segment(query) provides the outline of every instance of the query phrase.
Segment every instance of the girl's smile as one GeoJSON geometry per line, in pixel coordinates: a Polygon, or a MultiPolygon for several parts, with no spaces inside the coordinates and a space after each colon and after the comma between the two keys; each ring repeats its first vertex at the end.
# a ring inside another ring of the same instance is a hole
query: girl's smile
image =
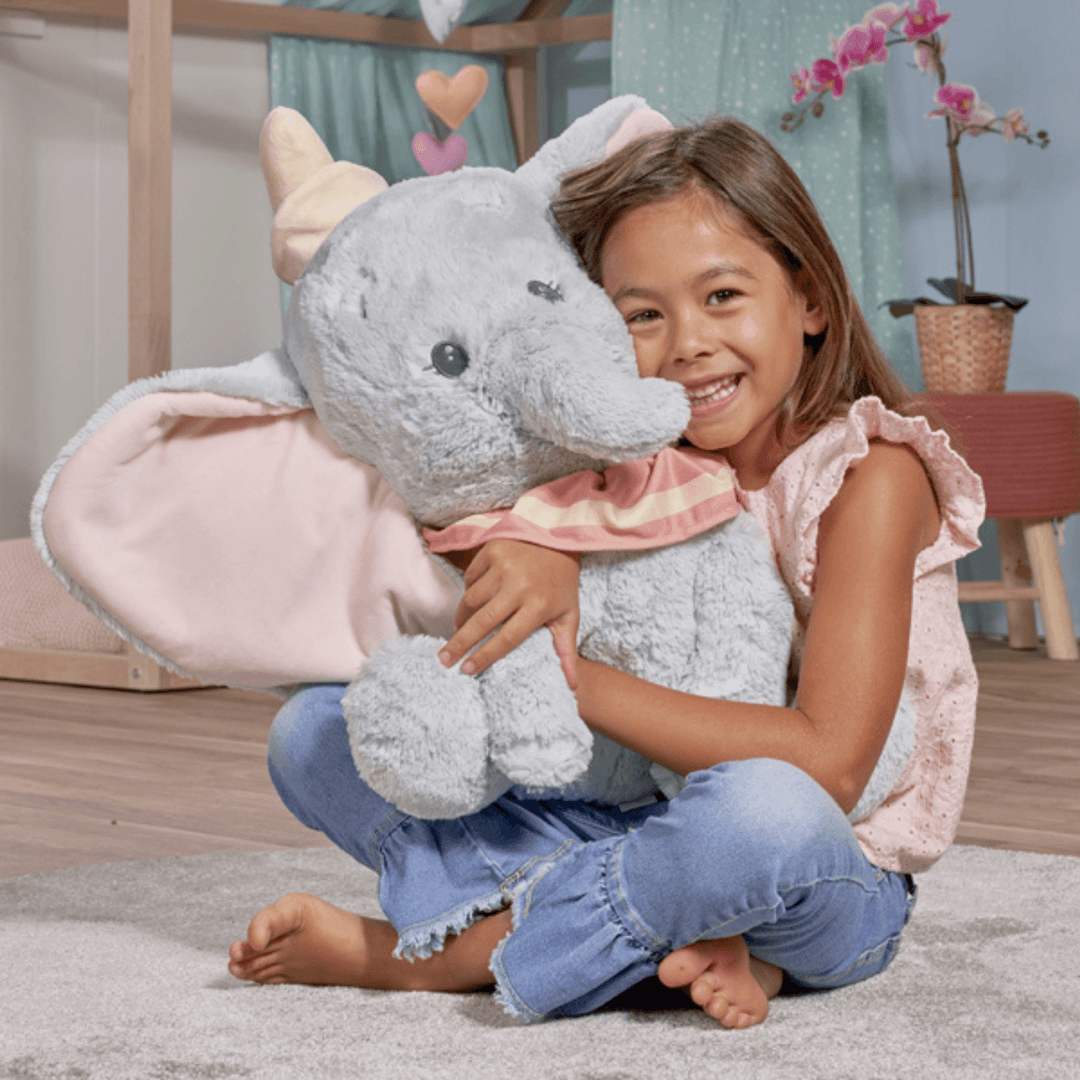
{"type": "Polygon", "coordinates": [[[684,384],[690,404],[692,420],[715,416],[724,410],[737,399],[741,376],[733,375],[717,379],[710,377],[696,382],[684,384]]]}
{"type": "Polygon", "coordinates": [[[811,301],[801,272],[797,280],[760,244],[749,236],[736,219],[711,197],[693,189],[677,197],[631,210],[615,224],[604,243],[601,261],[603,286],[624,318],[633,337],[640,376],[661,377],[684,385],[691,405],[691,421],[684,435],[693,445],[706,450],[724,450],[745,488],[761,486],[783,455],[775,431],[777,416],[801,369],[805,353],[804,335],[817,335],[825,328],[824,315],[811,301]]]}

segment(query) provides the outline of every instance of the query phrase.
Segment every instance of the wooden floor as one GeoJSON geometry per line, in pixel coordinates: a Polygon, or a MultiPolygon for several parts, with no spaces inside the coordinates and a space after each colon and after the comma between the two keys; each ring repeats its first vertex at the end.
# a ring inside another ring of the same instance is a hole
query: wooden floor
{"type": "MultiPolygon", "coordinates": [[[[0,680],[0,878],[94,862],[210,852],[328,845],[328,840],[298,824],[279,802],[265,771],[266,734],[279,701],[269,694],[215,689],[146,694],[0,680]]],[[[1044,652],[1013,652],[999,642],[975,641],[974,647],[982,685],[971,779],[958,839],[967,843],[1080,856],[1080,663],[1047,660],[1044,652]]]]}

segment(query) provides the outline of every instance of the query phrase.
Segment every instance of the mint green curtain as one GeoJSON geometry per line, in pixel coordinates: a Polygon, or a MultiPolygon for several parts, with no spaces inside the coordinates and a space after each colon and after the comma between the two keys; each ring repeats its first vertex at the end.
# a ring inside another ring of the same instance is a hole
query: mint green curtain
{"type": "MultiPolygon", "coordinates": [[[[883,68],[876,64],[853,75],[840,101],[828,97],[822,118],[809,117],[793,134],[780,130],[781,116],[792,109],[790,73],[830,53],[829,33],[839,38],[847,27],[858,22],[873,3],[859,0],[614,0],[612,77],[614,94],[637,93],[676,124],[698,121],[713,112],[733,115],[768,136],[799,175],[822,215],[870,324],[897,371],[916,390],[922,385],[908,320],[895,320],[880,303],[904,295],[897,206],[889,148],[883,68]]],[[[890,56],[888,63],[904,63],[910,56],[890,56]]]]}
{"type": "MultiPolygon", "coordinates": [[[[438,69],[451,77],[466,64],[479,64],[488,71],[489,87],[483,99],[457,132],[469,143],[467,165],[517,167],[505,96],[502,59],[489,56],[322,39],[276,36],[269,42],[270,106],[286,105],[303,113],[319,133],[335,159],[350,160],[376,170],[390,182],[424,175],[410,148],[415,133],[430,130],[424,108],[413,82],[424,71],[438,69]]],[[[421,19],[418,0],[285,0],[291,6],[414,19],[421,19]]],[[[500,0],[470,0],[464,16],[466,22],[485,20],[525,6],[500,0]]]]}

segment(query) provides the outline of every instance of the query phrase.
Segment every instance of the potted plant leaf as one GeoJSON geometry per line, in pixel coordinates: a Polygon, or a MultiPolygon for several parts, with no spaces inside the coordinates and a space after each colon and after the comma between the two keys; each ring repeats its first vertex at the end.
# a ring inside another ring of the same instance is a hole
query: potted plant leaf
{"type": "Polygon", "coordinates": [[[923,72],[934,71],[939,84],[930,118],[945,118],[946,146],[950,166],[956,258],[956,276],[927,280],[949,303],[924,297],[886,301],[893,316],[914,315],[925,389],[938,392],[991,392],[1004,390],[1014,314],[1028,302],[1021,298],[976,291],[970,220],[958,153],[961,136],[994,133],[1011,142],[1019,139],[1044,148],[1050,143],[1046,130],[1029,136],[1021,108],[1010,109],[1003,117],[982,101],[973,86],[947,82],[943,59],[948,41],[938,31],[953,15],[939,12],[936,0],[919,0],[914,5],[881,4],[868,11],[859,25],[848,28],[838,41],[830,35],[833,57],[817,59],[809,71],[804,67],[792,76],[795,105],[807,100],[799,113],[785,113],[781,129],[793,132],[809,115],[822,116],[825,96],[842,97],[848,76],[872,63],[885,63],[894,44],[913,44],[915,65],[923,72]]]}

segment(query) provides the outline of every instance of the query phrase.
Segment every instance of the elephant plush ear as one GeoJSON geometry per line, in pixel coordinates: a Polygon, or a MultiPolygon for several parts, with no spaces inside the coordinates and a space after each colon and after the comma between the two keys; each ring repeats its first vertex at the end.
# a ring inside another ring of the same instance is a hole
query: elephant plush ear
{"type": "Polygon", "coordinates": [[[527,162],[517,170],[516,175],[535,189],[545,202],[550,202],[557,190],[561,176],[570,171],[600,160],[638,137],[671,128],[671,122],[647,105],[643,98],[633,95],[623,95],[606,102],[574,122],[563,134],[549,141],[527,162]]]}
{"type": "Polygon", "coordinates": [[[387,638],[403,633],[449,637],[459,587],[426,551],[409,511],[376,469],[342,453],[319,422],[279,350],[234,368],[182,369],[129,385],[107,402],[68,445],[43,481],[33,507],[31,529],[38,552],[67,590],[124,639],[172,671],[210,683],[271,689],[301,682],[350,680],[370,653],[387,638]]]}
{"type": "Polygon", "coordinates": [[[279,106],[270,112],[263,126],[260,142],[261,163],[274,214],[271,236],[273,266],[279,278],[290,285],[294,283],[327,236],[352,210],[388,187],[387,181],[371,169],[346,161],[335,162],[313,127],[299,112],[279,106]]]}

